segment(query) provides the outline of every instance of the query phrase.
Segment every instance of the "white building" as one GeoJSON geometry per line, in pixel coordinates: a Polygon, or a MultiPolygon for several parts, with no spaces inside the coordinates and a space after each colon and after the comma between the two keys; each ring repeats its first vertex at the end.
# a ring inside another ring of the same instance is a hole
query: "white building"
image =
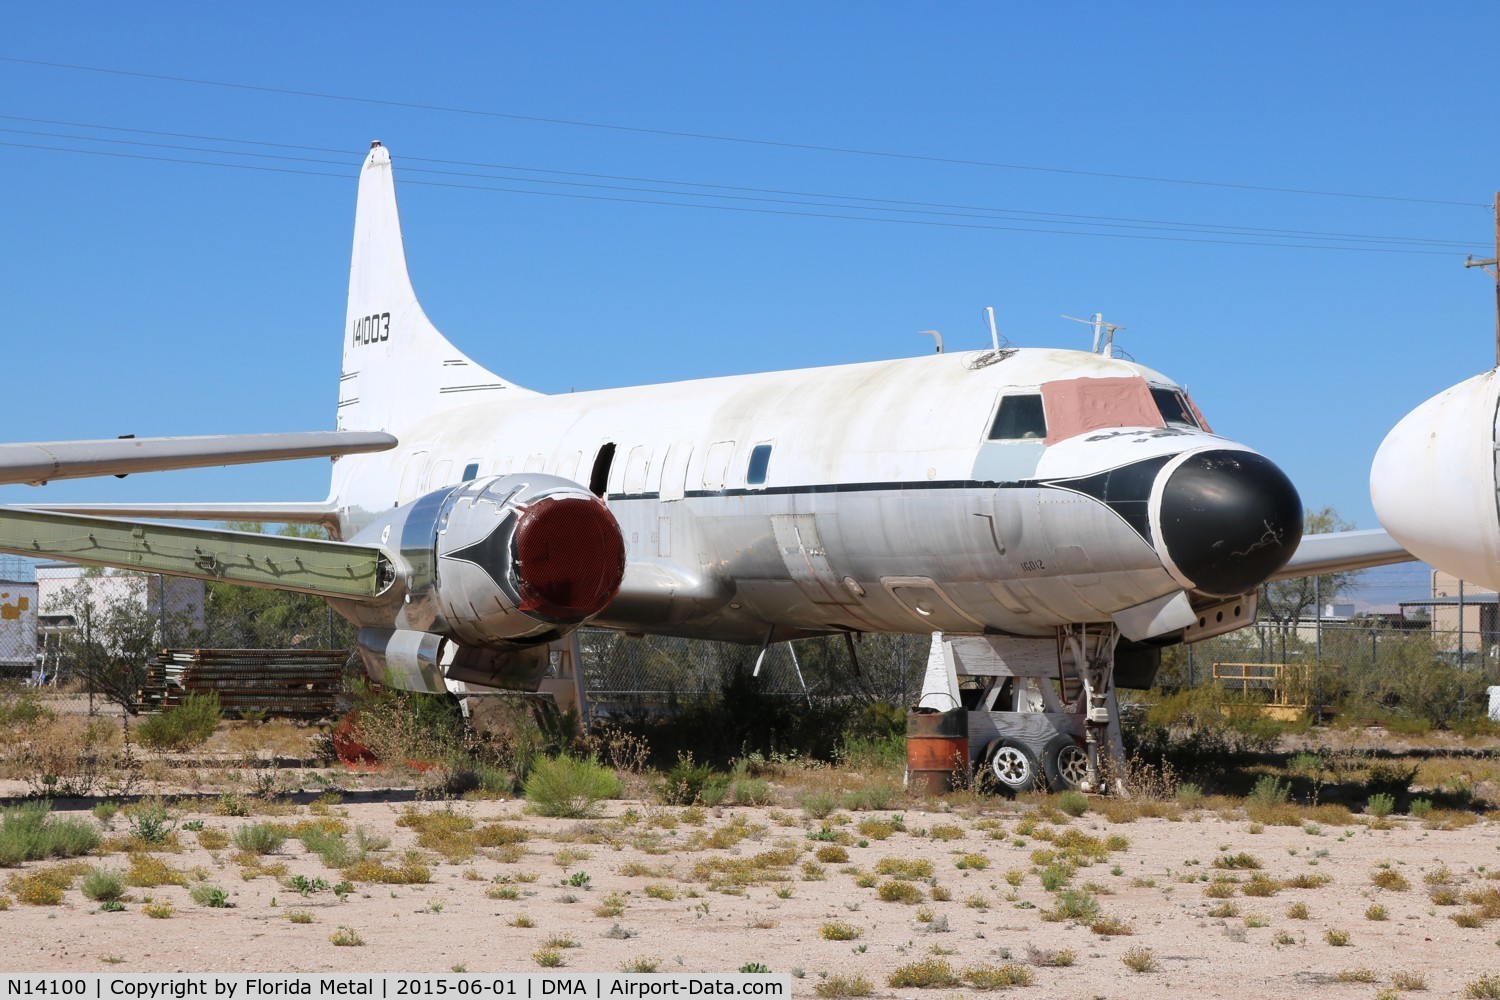
{"type": "Polygon", "coordinates": [[[95,612],[102,613],[114,603],[123,600],[135,602],[151,617],[161,623],[162,639],[168,643],[185,641],[188,630],[203,628],[204,622],[205,585],[202,581],[120,570],[92,568],[66,563],[41,563],[36,566],[36,600],[40,614],[52,628],[68,627],[81,599],[86,599],[95,612]]]}

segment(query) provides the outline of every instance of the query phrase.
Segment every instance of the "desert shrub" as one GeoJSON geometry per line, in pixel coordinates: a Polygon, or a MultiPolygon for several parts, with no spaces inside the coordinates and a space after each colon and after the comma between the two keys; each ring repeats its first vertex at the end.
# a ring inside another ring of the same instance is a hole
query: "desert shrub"
{"type": "Polygon", "coordinates": [[[212,908],[224,908],[230,906],[228,892],[222,888],[205,883],[200,883],[192,887],[189,892],[191,900],[200,905],[212,908]]]}
{"type": "Polygon", "coordinates": [[[25,781],[32,795],[45,798],[88,796],[102,789],[109,794],[128,794],[140,778],[138,762],[128,748],[117,749],[121,726],[107,719],[64,716],[51,719],[41,719],[26,731],[26,740],[8,754],[11,774],[25,781]]]}
{"type": "Polygon", "coordinates": [[[721,802],[729,783],[729,777],[717,773],[707,764],[695,763],[691,754],[682,755],[657,787],[658,794],[666,804],[684,806],[698,804],[713,805],[718,803],[706,801],[712,797],[721,802]]]}
{"type": "Polygon", "coordinates": [[[236,830],[232,838],[234,845],[242,850],[259,855],[274,853],[279,850],[286,840],[286,830],[275,823],[253,823],[242,826],[236,830]]]}
{"type": "Polygon", "coordinates": [[[144,719],[136,728],[136,737],[143,746],[156,750],[184,750],[201,745],[211,737],[222,716],[218,695],[215,691],[204,694],[194,692],[186,695],[179,705],[144,719]]]}
{"type": "Polygon", "coordinates": [[[894,970],[888,978],[888,984],[894,988],[951,988],[961,985],[962,981],[946,960],[939,958],[929,958],[919,961],[903,965],[894,970]]]}
{"type": "Polygon", "coordinates": [[[532,811],[544,816],[579,818],[594,815],[599,801],[619,795],[620,785],[614,772],[590,760],[582,760],[566,756],[552,758],[538,758],[522,789],[532,811]]]}
{"type": "Polygon", "coordinates": [[[389,767],[442,765],[447,768],[467,768],[473,763],[468,752],[462,715],[457,699],[450,695],[433,695],[398,692],[372,693],[366,688],[357,699],[352,736],[379,762],[389,767]]]}
{"type": "Polygon", "coordinates": [[[770,804],[772,800],[770,785],[766,780],[757,778],[739,778],[732,781],[730,788],[730,797],[735,805],[748,806],[762,806],[770,804]]]}
{"type": "Polygon", "coordinates": [[[1386,793],[1376,793],[1369,797],[1366,807],[1366,812],[1377,818],[1386,818],[1395,810],[1395,797],[1386,793]]]}
{"type": "Polygon", "coordinates": [[[86,898],[100,902],[117,900],[124,895],[126,887],[124,876],[119,873],[95,867],[82,880],[80,888],[86,898]]]}
{"type": "Polygon", "coordinates": [[[1076,791],[1067,791],[1058,796],[1056,801],[1057,807],[1069,816],[1078,817],[1083,815],[1089,808],[1089,799],[1083,794],[1076,791]]]}
{"type": "Polygon", "coordinates": [[[99,831],[93,823],[80,818],[64,818],[52,815],[49,802],[34,802],[0,812],[0,866],[13,867],[24,862],[51,857],[68,858],[88,853],[98,845],[99,831]]]}
{"type": "Polygon", "coordinates": [[[22,728],[31,726],[40,722],[49,722],[56,719],[56,713],[42,703],[39,693],[34,690],[23,690],[0,698],[0,729],[22,728]]]}

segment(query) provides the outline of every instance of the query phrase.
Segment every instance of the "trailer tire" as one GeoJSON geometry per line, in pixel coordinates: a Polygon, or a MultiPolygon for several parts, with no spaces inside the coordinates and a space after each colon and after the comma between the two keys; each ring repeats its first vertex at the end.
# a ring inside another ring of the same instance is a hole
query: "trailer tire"
{"type": "Polygon", "coordinates": [[[1049,788],[1056,792],[1076,790],[1082,787],[1086,781],[1088,760],[1086,752],[1070,734],[1059,733],[1046,746],[1040,759],[1049,788]]]}
{"type": "Polygon", "coordinates": [[[986,747],[983,760],[989,777],[1001,789],[1011,794],[1034,789],[1038,780],[1038,761],[1029,748],[1015,740],[1001,738],[993,741],[986,747]]]}

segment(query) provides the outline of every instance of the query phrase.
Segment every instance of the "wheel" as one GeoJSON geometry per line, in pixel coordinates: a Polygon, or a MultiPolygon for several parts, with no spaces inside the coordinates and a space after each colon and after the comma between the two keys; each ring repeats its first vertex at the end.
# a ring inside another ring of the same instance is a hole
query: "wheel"
{"type": "Polygon", "coordinates": [[[1088,761],[1086,752],[1073,737],[1067,734],[1058,734],[1045,746],[1041,761],[1049,788],[1053,791],[1067,791],[1082,788],[1087,780],[1088,761]]]}
{"type": "Polygon", "coordinates": [[[1030,790],[1037,784],[1038,764],[1031,751],[1017,741],[1002,738],[991,742],[986,749],[984,761],[990,775],[1003,790],[1012,793],[1030,790]]]}

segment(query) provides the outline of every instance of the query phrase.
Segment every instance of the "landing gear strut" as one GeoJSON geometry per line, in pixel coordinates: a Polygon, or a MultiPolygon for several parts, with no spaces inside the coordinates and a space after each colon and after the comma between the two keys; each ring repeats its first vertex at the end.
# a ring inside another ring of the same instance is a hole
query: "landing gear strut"
{"type": "Polygon", "coordinates": [[[1103,791],[1108,783],[1118,794],[1124,794],[1124,757],[1114,685],[1115,650],[1121,634],[1113,624],[1104,626],[1071,625],[1059,627],[1059,640],[1070,653],[1083,683],[1084,713],[1087,762],[1084,790],[1103,791]]]}

